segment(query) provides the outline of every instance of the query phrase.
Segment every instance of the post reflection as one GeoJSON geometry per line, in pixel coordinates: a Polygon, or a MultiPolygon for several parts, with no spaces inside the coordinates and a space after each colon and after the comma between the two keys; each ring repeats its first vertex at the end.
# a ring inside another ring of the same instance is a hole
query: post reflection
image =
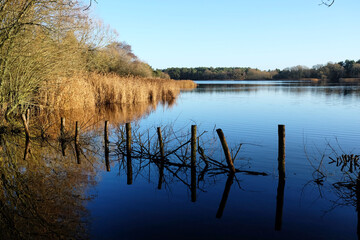
{"type": "Polygon", "coordinates": [[[357,219],[357,235],[359,240],[360,238],[360,171],[359,173],[356,180],[356,203],[357,219]]]}
{"type": "Polygon", "coordinates": [[[281,231],[282,225],[283,206],[284,202],[285,177],[285,126],[283,125],[279,125],[278,128],[278,178],[279,176],[278,183],[277,191],[276,204],[275,227],[275,231],[281,231]]]}
{"type": "Polygon", "coordinates": [[[217,216],[215,217],[220,219],[222,217],[226,204],[229,194],[231,187],[232,186],[235,175],[234,173],[230,173],[228,176],[225,186],[225,187],[220,204],[216,215],[217,216]]]}
{"type": "Polygon", "coordinates": [[[276,209],[275,226],[275,230],[277,231],[281,231],[282,225],[283,206],[284,202],[284,195],[285,183],[285,179],[279,178],[277,190],[276,205],[276,209]]]}
{"type": "Polygon", "coordinates": [[[131,146],[132,138],[131,129],[131,125],[130,123],[126,123],[126,147],[127,169],[127,184],[130,185],[132,184],[133,179],[132,174],[133,176],[132,163],[132,151],[131,146]]]}

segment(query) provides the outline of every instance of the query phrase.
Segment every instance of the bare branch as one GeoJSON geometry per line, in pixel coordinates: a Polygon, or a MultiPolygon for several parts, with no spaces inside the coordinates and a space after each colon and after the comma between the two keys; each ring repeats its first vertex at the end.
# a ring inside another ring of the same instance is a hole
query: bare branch
{"type": "Polygon", "coordinates": [[[320,4],[318,5],[326,5],[324,6],[330,7],[334,4],[335,0],[322,0],[320,4]]]}

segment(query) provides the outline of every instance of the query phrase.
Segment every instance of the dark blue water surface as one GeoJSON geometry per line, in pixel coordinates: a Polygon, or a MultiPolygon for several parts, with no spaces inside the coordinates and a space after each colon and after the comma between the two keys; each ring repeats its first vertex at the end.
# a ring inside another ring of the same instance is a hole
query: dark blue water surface
{"type": "MultiPolygon", "coordinates": [[[[97,185],[88,192],[96,196],[85,205],[90,214],[90,238],[95,239],[357,239],[358,219],[357,209],[360,204],[360,185],[357,181],[358,168],[350,167],[350,161],[343,167],[342,163],[329,163],[334,159],[353,155],[354,160],[360,153],[360,86],[354,85],[326,84],[292,81],[201,81],[196,89],[182,92],[174,105],[159,106],[149,114],[132,123],[133,136],[140,139],[155,134],[156,127],[161,127],[166,138],[165,149],[167,154],[188,140],[191,125],[197,125],[197,134],[205,133],[200,138],[200,145],[214,160],[225,163],[221,146],[214,129],[221,128],[231,149],[243,144],[235,162],[236,169],[267,173],[267,176],[238,173],[232,178],[225,169],[210,164],[210,170],[205,170],[205,164],[197,154],[196,177],[196,200],[191,182],[191,169],[187,166],[165,165],[161,174],[161,163],[155,161],[133,157],[131,164],[132,177],[129,183],[129,163],[120,150],[119,136],[123,126],[111,129],[110,144],[110,172],[98,171],[97,185]],[[282,182],[278,176],[278,124],[286,125],[286,179],[282,182]]],[[[179,164],[181,156],[170,154],[167,160],[179,164]]],[[[152,142],[155,150],[157,140],[155,136],[152,142]]],[[[136,149],[139,142],[134,141],[132,148],[136,149]]]]}

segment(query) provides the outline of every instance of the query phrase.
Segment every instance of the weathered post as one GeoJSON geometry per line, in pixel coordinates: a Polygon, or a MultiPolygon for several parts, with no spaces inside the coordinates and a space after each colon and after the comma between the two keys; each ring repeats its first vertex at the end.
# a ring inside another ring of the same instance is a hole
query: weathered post
{"type": "Polygon", "coordinates": [[[275,229],[276,231],[280,231],[282,226],[282,222],[283,208],[284,200],[285,178],[285,126],[283,125],[278,125],[278,173],[279,175],[277,192],[276,203],[275,229]]]}
{"type": "Polygon", "coordinates": [[[79,144],[77,143],[79,143],[79,139],[80,129],[78,121],[76,121],[75,124],[75,143],[79,144]]]}
{"type": "Polygon", "coordinates": [[[221,129],[218,129],[216,130],[222,145],[223,149],[226,159],[228,167],[230,171],[230,172],[235,173],[236,171],[232,161],[230,151],[227,144],[225,137],[221,129]]]}
{"type": "Polygon", "coordinates": [[[61,139],[64,139],[65,137],[65,118],[63,117],[61,117],[60,131],[60,135],[61,139]]]}
{"type": "MultiPolygon", "coordinates": [[[[164,174],[164,154],[165,156],[164,149],[164,145],[162,137],[161,128],[159,127],[158,126],[157,131],[158,139],[159,143],[161,159],[160,162],[159,170],[159,174],[158,189],[160,190],[162,187],[163,180],[164,174]]],[[[150,144],[150,141],[149,142],[150,144]]]]}
{"type": "Polygon", "coordinates": [[[131,154],[131,137],[132,139],[131,134],[131,123],[126,123],[126,146],[127,156],[130,156],[131,154]]]}
{"type": "Polygon", "coordinates": [[[284,179],[285,179],[285,125],[278,125],[278,164],[279,178],[284,179]]]}
{"type": "Polygon", "coordinates": [[[66,141],[65,137],[66,139],[65,128],[65,118],[63,117],[61,117],[60,128],[60,142],[62,151],[62,155],[65,156],[66,154],[66,141]]]}
{"type": "Polygon", "coordinates": [[[131,125],[130,123],[126,123],[126,142],[127,160],[127,184],[130,185],[132,184],[132,168],[131,151],[131,125]]]}
{"type": "Polygon", "coordinates": [[[197,132],[197,127],[196,125],[192,125],[191,128],[191,200],[192,202],[196,202],[196,160],[197,142],[197,136],[196,138],[197,132]]]}
{"type": "Polygon", "coordinates": [[[108,121],[105,121],[104,131],[104,135],[105,151],[105,159],[106,169],[109,173],[110,172],[110,168],[109,155],[109,146],[108,129],[108,121]]]}
{"type": "Polygon", "coordinates": [[[30,110],[28,107],[26,110],[26,117],[27,125],[29,125],[30,117],[30,110]]]}
{"type": "Polygon", "coordinates": [[[161,159],[163,162],[164,158],[164,146],[162,137],[161,128],[159,127],[158,126],[157,131],[158,138],[160,150],[161,159]]]}
{"type": "Polygon", "coordinates": [[[75,150],[77,162],[79,164],[81,163],[80,154],[79,139],[80,129],[78,121],[76,121],[75,126],[75,150]]]}

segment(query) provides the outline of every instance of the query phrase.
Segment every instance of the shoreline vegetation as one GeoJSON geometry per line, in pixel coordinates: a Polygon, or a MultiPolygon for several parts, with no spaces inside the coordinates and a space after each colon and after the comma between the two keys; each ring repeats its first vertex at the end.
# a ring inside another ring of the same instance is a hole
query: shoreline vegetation
{"type": "Polygon", "coordinates": [[[115,104],[124,105],[145,104],[154,104],[174,101],[181,89],[197,87],[193,81],[174,81],[166,74],[153,68],[134,54],[130,45],[117,40],[117,33],[97,19],[90,15],[89,6],[81,1],[67,0],[50,1],[38,0],[8,0],[0,2],[0,116],[7,121],[15,120],[29,108],[45,112],[66,111],[75,109],[92,110],[100,106],[115,104]]]}
{"type": "Polygon", "coordinates": [[[60,82],[49,82],[40,88],[39,97],[40,108],[52,108],[64,110],[81,109],[94,109],[101,106],[117,104],[122,105],[127,105],[147,103],[151,105],[161,102],[169,102],[174,101],[182,89],[191,89],[197,86],[193,81],[187,80],[177,81],[169,79],[149,78],[130,76],[125,77],[114,74],[82,73],[84,74],[77,74],[69,78],[61,79],[60,82]]]}
{"type": "Polygon", "coordinates": [[[283,69],[283,70],[278,69],[265,71],[247,67],[206,67],[184,68],[170,68],[159,70],[157,70],[169,75],[173,79],[180,80],[184,79],[199,80],[279,80],[303,80],[337,82],[360,82],[360,60],[356,61],[352,60],[346,60],[336,63],[332,63],[330,62],[325,65],[318,64],[310,68],[301,65],[283,69]]]}

